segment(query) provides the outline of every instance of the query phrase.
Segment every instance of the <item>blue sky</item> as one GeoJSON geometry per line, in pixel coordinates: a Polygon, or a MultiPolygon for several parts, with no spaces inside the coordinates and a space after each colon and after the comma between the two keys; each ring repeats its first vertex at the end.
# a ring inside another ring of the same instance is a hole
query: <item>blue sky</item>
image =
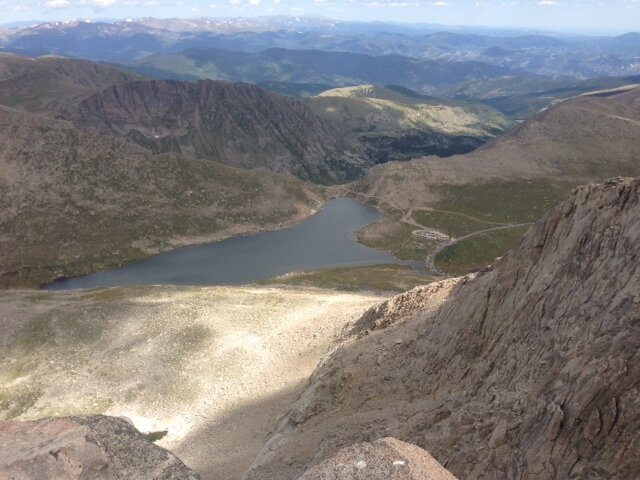
{"type": "Polygon", "coordinates": [[[422,22],[452,25],[474,25],[533,28],[547,30],[588,33],[617,33],[640,30],[640,0],[0,0],[0,24],[25,20],[67,20],[79,18],[131,18],[150,16],[162,18],[173,17],[229,17],[271,15],[319,15],[338,19],[359,20],[388,20],[404,22],[422,22]]]}

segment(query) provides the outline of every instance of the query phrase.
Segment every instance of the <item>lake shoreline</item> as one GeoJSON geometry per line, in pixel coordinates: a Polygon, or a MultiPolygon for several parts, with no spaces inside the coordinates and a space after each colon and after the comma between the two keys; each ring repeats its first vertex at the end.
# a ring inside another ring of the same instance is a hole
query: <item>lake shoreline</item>
{"type": "Polygon", "coordinates": [[[33,288],[26,287],[8,288],[3,290],[17,291],[24,290],[48,291],[46,286],[59,281],[82,277],[124,266],[131,263],[145,260],[183,248],[200,245],[218,243],[226,240],[282,230],[295,226],[307,220],[320,211],[331,198],[319,195],[315,198],[316,206],[294,217],[290,221],[271,226],[258,226],[254,225],[244,228],[233,227],[222,232],[193,236],[175,236],[166,240],[166,247],[148,248],[146,254],[136,255],[114,262],[110,262],[100,268],[88,269],[84,274],[56,276],[46,281],[37,283],[33,288]]]}
{"type": "Polygon", "coordinates": [[[357,239],[357,231],[380,220],[382,214],[379,209],[362,203],[348,196],[334,197],[324,201],[319,201],[302,215],[296,216],[294,221],[279,224],[273,228],[247,229],[243,228],[228,235],[210,235],[173,238],[171,247],[136,260],[126,261],[117,266],[98,270],[88,274],[60,278],[40,284],[40,290],[54,290],[76,288],[91,288],[99,286],[152,285],[234,285],[249,284],[294,271],[310,271],[340,267],[355,267],[376,264],[409,264],[409,261],[399,259],[384,249],[374,249],[363,244],[357,239]]]}

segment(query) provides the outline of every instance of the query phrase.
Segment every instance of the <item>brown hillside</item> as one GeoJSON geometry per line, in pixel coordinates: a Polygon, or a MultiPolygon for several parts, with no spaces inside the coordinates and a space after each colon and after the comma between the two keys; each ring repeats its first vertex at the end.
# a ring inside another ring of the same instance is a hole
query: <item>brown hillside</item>
{"type": "Polygon", "coordinates": [[[181,244],[223,238],[232,234],[258,231],[304,218],[317,206],[317,197],[298,178],[261,171],[249,172],[220,165],[212,161],[191,159],[174,154],[155,155],[122,139],[81,133],[67,123],[0,107],[0,284],[31,284],[64,275],[80,274],[143,256],[181,244]]]}
{"type": "Polygon", "coordinates": [[[515,251],[498,261],[495,267],[474,277],[446,282],[404,294],[365,315],[349,337],[316,369],[310,384],[259,456],[248,478],[293,478],[346,445],[390,436],[422,446],[459,479],[636,479],[640,468],[640,407],[638,403],[640,332],[640,179],[615,179],[604,184],[581,187],[529,230],[515,251]],[[440,308],[433,308],[434,298],[452,293],[440,308]]]}
{"type": "Polygon", "coordinates": [[[51,56],[32,58],[0,53],[0,104],[30,111],[47,111],[80,101],[83,98],[110,85],[119,84],[143,78],[138,75],[122,71],[106,65],[89,61],[51,56]]]}
{"type": "Polygon", "coordinates": [[[442,198],[438,187],[445,185],[462,185],[500,180],[548,178],[566,181],[575,185],[594,180],[601,181],[612,175],[640,175],[640,87],[630,91],[604,97],[592,96],[577,97],[560,103],[534,116],[509,133],[481,147],[472,153],[448,158],[427,157],[404,163],[392,163],[376,166],[356,186],[357,190],[405,208],[432,203],[442,198]]]}

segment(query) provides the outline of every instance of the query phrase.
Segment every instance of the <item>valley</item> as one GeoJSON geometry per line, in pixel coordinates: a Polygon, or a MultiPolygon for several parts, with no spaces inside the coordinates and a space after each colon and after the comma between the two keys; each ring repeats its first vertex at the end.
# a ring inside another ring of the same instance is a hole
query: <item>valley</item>
{"type": "MultiPolygon", "coordinates": [[[[401,5],[416,19],[364,21],[292,13],[290,2],[242,2],[215,5],[216,12],[237,11],[240,17],[156,18],[145,16],[107,20],[109,13],[171,8],[163,4],[50,2],[41,10],[48,20],[0,25],[0,478],[42,479],[185,480],[526,480],[635,480],[640,474],[638,386],[640,334],[640,34],[556,32],[524,27],[449,26],[420,22],[427,5],[401,5]],[[66,14],[84,9],[101,18],[71,21],[66,14]],[[248,12],[283,12],[256,17],[248,12]]],[[[389,12],[395,4],[338,1],[299,5],[299,10],[389,12]]],[[[563,2],[539,2],[526,12],[567,12],[563,2]]],[[[429,6],[429,16],[459,11],[459,5],[440,1],[429,6]]]]}

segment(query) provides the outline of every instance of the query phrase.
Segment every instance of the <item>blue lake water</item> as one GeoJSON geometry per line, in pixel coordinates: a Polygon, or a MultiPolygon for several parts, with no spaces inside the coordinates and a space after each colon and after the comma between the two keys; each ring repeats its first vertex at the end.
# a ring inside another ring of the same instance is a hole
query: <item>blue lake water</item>
{"type": "Polygon", "coordinates": [[[185,247],[111,269],[80,277],[61,279],[44,286],[45,290],[59,290],[105,286],[146,285],[237,285],[250,283],[293,272],[345,266],[357,266],[379,264],[416,264],[397,260],[387,252],[370,248],[358,243],[355,231],[380,219],[380,214],[377,210],[348,198],[338,198],[328,201],[320,211],[303,222],[285,229],[241,237],[235,237],[219,242],[185,247]]]}

